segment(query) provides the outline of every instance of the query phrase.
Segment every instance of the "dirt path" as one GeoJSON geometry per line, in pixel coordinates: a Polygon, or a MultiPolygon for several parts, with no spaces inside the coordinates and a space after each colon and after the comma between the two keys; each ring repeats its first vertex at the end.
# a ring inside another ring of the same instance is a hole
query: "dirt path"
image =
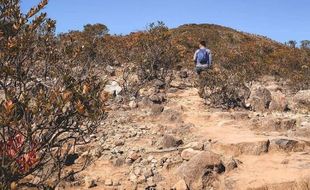
{"type": "MultiPolygon", "coordinates": [[[[192,123],[196,126],[196,130],[191,135],[202,141],[210,138],[214,143],[210,149],[221,154],[235,156],[243,163],[237,170],[227,174],[223,179],[228,187],[232,183],[234,188],[241,189],[253,188],[288,189],[304,188],[301,187],[307,183],[305,181],[309,180],[310,172],[310,158],[309,149],[306,148],[300,152],[280,151],[269,152],[269,150],[265,150],[264,143],[270,148],[270,142],[276,139],[289,139],[285,136],[280,136],[276,133],[271,132],[266,135],[261,135],[250,129],[252,124],[249,118],[254,114],[247,111],[235,112],[225,112],[220,110],[208,109],[203,104],[202,99],[197,96],[197,90],[192,88],[170,96],[170,100],[167,106],[170,109],[176,109],[183,106],[183,118],[185,122],[192,123]]],[[[293,140],[299,140],[297,137],[293,140]]]]}
{"type": "MultiPolygon", "coordinates": [[[[150,109],[140,108],[124,111],[117,110],[111,113],[106,124],[102,128],[104,134],[105,142],[101,145],[105,147],[101,157],[81,174],[96,181],[97,186],[91,189],[123,190],[148,189],[171,189],[179,179],[177,169],[183,161],[180,155],[182,150],[152,153],[157,150],[156,144],[163,135],[168,134],[176,135],[184,141],[184,145],[193,142],[199,142],[204,144],[206,149],[222,155],[226,158],[233,157],[239,161],[238,168],[223,174],[219,177],[220,183],[219,189],[228,190],[237,189],[288,190],[292,189],[301,190],[310,189],[310,163],[309,144],[304,144],[304,140],[310,140],[309,138],[288,137],[283,133],[265,130],[263,134],[253,130],[253,119],[259,114],[248,111],[225,111],[218,109],[211,109],[204,105],[203,101],[198,95],[197,89],[192,88],[187,89],[168,94],[168,100],[164,112],[156,116],[150,114],[150,109]],[[140,157],[133,163],[126,163],[131,152],[136,152],[140,157]],[[153,171],[152,177],[140,177],[139,171],[149,170],[153,171]],[[169,164],[160,165],[163,159],[169,159],[169,164]],[[115,145],[119,140],[123,140],[120,147],[115,145]],[[156,187],[146,188],[151,184],[156,182],[156,187]]],[[[77,189],[76,186],[70,189],[77,189]]]]}

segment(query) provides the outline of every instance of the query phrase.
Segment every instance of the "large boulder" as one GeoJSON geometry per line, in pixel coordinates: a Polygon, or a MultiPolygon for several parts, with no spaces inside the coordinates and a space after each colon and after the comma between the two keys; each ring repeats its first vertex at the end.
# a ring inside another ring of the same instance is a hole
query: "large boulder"
{"type": "Polygon", "coordinates": [[[205,189],[205,187],[209,187],[212,186],[213,182],[214,182],[217,175],[217,174],[221,173],[225,171],[225,168],[221,160],[221,156],[212,152],[208,151],[205,151],[198,154],[191,159],[187,162],[183,163],[178,169],[177,171],[179,176],[184,180],[189,189],[205,189]]]}
{"type": "Polygon", "coordinates": [[[202,152],[202,151],[191,149],[193,148],[189,148],[184,150],[181,152],[181,155],[182,159],[186,160],[190,160],[192,158],[196,155],[202,152]]]}
{"type": "Polygon", "coordinates": [[[277,91],[275,92],[271,92],[272,96],[272,98],[269,108],[272,111],[279,111],[281,112],[286,110],[288,106],[288,101],[285,94],[284,95],[281,91],[277,91]]]}
{"type": "Polygon", "coordinates": [[[263,87],[259,87],[255,89],[253,89],[252,88],[251,93],[250,97],[247,102],[249,103],[253,111],[260,111],[262,112],[268,110],[271,102],[272,101],[272,97],[271,92],[267,89],[263,87]]]}
{"type": "Polygon", "coordinates": [[[301,90],[303,91],[299,91],[292,99],[289,104],[289,108],[294,111],[297,112],[305,113],[309,113],[310,111],[310,90],[301,90]]]}
{"type": "Polygon", "coordinates": [[[122,92],[122,88],[119,84],[119,83],[115,81],[111,81],[113,82],[110,82],[110,84],[107,84],[104,89],[104,91],[112,95],[117,96],[122,92]]]}
{"type": "Polygon", "coordinates": [[[297,120],[293,118],[286,118],[272,117],[270,118],[266,118],[262,121],[262,125],[260,129],[260,130],[267,131],[284,131],[293,130],[297,128],[297,120]]]}
{"type": "Polygon", "coordinates": [[[270,142],[267,138],[266,140],[260,139],[262,140],[259,139],[248,142],[243,142],[227,144],[225,143],[218,143],[212,144],[212,148],[221,152],[225,152],[226,154],[234,156],[245,155],[261,155],[268,152],[268,150],[270,142]]]}

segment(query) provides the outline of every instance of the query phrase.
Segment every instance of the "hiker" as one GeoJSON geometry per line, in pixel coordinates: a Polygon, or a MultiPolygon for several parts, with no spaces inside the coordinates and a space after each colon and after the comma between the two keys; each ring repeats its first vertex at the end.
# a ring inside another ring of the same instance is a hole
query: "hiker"
{"type": "Polygon", "coordinates": [[[206,48],[206,43],[205,41],[201,41],[199,44],[199,49],[195,52],[194,57],[195,67],[196,65],[196,71],[199,76],[201,72],[208,69],[211,66],[212,62],[212,57],[211,52],[210,50],[206,48]]]}

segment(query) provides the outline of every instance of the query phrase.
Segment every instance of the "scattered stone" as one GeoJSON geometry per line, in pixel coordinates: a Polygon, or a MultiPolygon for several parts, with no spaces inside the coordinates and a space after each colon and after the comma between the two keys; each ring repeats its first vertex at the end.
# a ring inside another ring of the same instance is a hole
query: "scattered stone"
{"type": "Polygon", "coordinates": [[[285,159],[280,163],[284,165],[289,164],[289,159],[285,159]]]}
{"type": "Polygon", "coordinates": [[[105,70],[106,70],[107,73],[111,76],[115,76],[116,72],[115,73],[115,68],[109,65],[108,65],[105,70]]]}
{"type": "Polygon", "coordinates": [[[113,181],[110,179],[106,179],[105,182],[105,186],[112,186],[113,185],[113,181]]]}
{"type": "Polygon", "coordinates": [[[164,110],[164,106],[159,104],[154,104],[152,105],[151,106],[151,114],[153,115],[157,115],[161,114],[164,110]]]}
{"type": "Polygon", "coordinates": [[[137,179],[137,183],[140,184],[142,184],[146,182],[146,178],[143,176],[139,176],[137,179]]]}
{"type": "Polygon", "coordinates": [[[182,79],[188,78],[188,74],[187,71],[181,71],[179,74],[180,78],[184,78],[182,79]]]}
{"type": "Polygon", "coordinates": [[[186,160],[190,160],[192,158],[196,155],[202,152],[202,151],[191,149],[193,148],[190,148],[183,150],[181,154],[182,159],[186,160]]]}
{"type": "Polygon", "coordinates": [[[129,178],[130,181],[134,183],[136,183],[138,179],[138,178],[134,173],[130,173],[129,178]]]}
{"type": "Polygon", "coordinates": [[[97,186],[96,180],[91,178],[88,176],[87,176],[84,178],[85,182],[85,187],[88,188],[92,188],[97,186]]]}
{"type": "Polygon", "coordinates": [[[150,96],[149,97],[149,98],[152,102],[156,104],[160,104],[166,101],[166,95],[163,93],[156,93],[158,94],[154,94],[150,96]]]}
{"type": "Polygon", "coordinates": [[[200,142],[192,142],[188,144],[184,147],[189,148],[191,148],[195,150],[203,150],[204,148],[204,144],[200,142]]]}
{"type": "Polygon", "coordinates": [[[132,109],[134,109],[138,107],[138,103],[137,105],[136,101],[133,100],[129,102],[129,107],[132,109]]]}
{"type": "Polygon", "coordinates": [[[118,158],[113,161],[113,165],[116,167],[120,167],[121,166],[125,163],[125,159],[123,158],[118,158]]]}
{"type": "Polygon", "coordinates": [[[117,83],[119,82],[113,81],[111,83],[105,86],[104,91],[110,94],[111,95],[118,96],[121,92],[122,91],[122,87],[117,83]]]}
{"type": "Polygon", "coordinates": [[[174,185],[172,189],[175,190],[188,190],[188,187],[183,179],[181,180],[174,185]]]}
{"type": "Polygon", "coordinates": [[[147,183],[148,187],[156,187],[156,183],[155,183],[153,178],[151,177],[147,179],[147,183]]]}
{"type": "Polygon", "coordinates": [[[74,164],[75,162],[79,157],[80,156],[76,153],[72,154],[68,154],[66,158],[65,163],[66,166],[70,166],[74,164]]]}
{"type": "Polygon", "coordinates": [[[242,163],[241,162],[234,159],[235,158],[229,157],[231,158],[225,158],[223,159],[223,163],[225,167],[225,172],[229,172],[233,170],[238,167],[238,163],[242,163]]]}
{"type": "Polygon", "coordinates": [[[164,82],[160,80],[155,80],[153,84],[153,86],[157,89],[163,89],[165,86],[166,85],[165,82],[164,82]]]}
{"type": "Polygon", "coordinates": [[[118,186],[122,184],[116,179],[114,179],[113,182],[113,186],[118,186]]]}
{"type": "Polygon", "coordinates": [[[120,139],[118,140],[116,140],[114,144],[116,145],[114,146],[123,146],[125,143],[125,141],[120,139]]]}
{"type": "Polygon", "coordinates": [[[135,161],[141,157],[141,155],[135,152],[131,152],[128,154],[128,158],[132,160],[133,161],[135,161]]]}
{"type": "Polygon", "coordinates": [[[145,178],[149,178],[153,176],[154,175],[152,169],[148,168],[145,168],[143,174],[145,177],[145,178]]]}
{"type": "Polygon", "coordinates": [[[170,135],[164,135],[159,142],[159,148],[168,148],[177,147],[182,144],[183,144],[183,141],[180,139],[178,139],[170,135]]]}

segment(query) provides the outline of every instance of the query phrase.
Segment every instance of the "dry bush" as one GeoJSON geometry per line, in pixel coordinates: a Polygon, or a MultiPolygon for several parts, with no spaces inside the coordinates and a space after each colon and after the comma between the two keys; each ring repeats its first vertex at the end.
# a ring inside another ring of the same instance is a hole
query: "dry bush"
{"type": "Polygon", "coordinates": [[[178,60],[178,54],[176,48],[172,45],[171,40],[171,34],[168,28],[161,22],[156,23],[152,23],[149,27],[145,33],[141,33],[134,47],[133,53],[131,59],[136,65],[137,67],[138,76],[141,82],[145,82],[157,79],[164,81],[174,67],[178,60]]]}
{"type": "MultiPolygon", "coordinates": [[[[26,14],[20,13],[20,0],[1,0],[0,5],[0,81],[0,89],[5,96],[0,102],[0,189],[9,189],[10,185],[29,186],[45,189],[53,189],[64,179],[83,169],[85,165],[75,171],[67,172],[65,167],[67,158],[74,150],[75,146],[87,143],[85,139],[97,129],[98,123],[105,114],[99,97],[101,90],[101,81],[90,71],[83,71],[81,63],[75,60],[75,56],[69,59],[62,48],[57,46],[58,42],[54,34],[55,22],[47,18],[45,13],[39,13],[48,4],[47,0],[42,0],[38,6],[33,8],[26,14]]],[[[78,54],[78,50],[72,50],[72,55],[78,54]]]]}
{"type": "Polygon", "coordinates": [[[232,72],[223,68],[213,68],[208,70],[201,73],[199,77],[198,82],[199,93],[200,97],[205,99],[212,105],[216,107],[229,108],[242,107],[246,107],[245,101],[249,98],[250,94],[250,90],[246,85],[245,75],[237,72],[232,72]]]}

